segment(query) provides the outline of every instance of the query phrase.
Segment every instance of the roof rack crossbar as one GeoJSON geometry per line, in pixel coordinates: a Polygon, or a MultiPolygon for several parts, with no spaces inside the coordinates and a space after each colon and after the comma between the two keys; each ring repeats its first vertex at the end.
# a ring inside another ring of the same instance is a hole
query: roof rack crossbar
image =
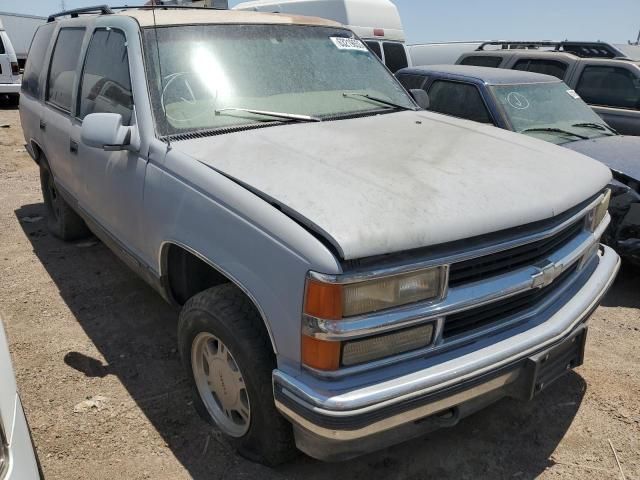
{"type": "Polygon", "coordinates": [[[53,22],[56,18],[64,16],[71,16],[72,18],[76,18],[82,14],[93,14],[98,13],[105,14],[110,14],[114,13],[112,9],[107,5],[99,5],[97,6],[87,7],[69,10],[64,11],[48,16],[47,22],[53,22]]]}
{"type": "Polygon", "coordinates": [[[158,4],[156,5],[127,6],[110,7],[110,10],[114,11],[117,10],[167,10],[171,9],[188,10],[228,10],[223,8],[217,7],[191,6],[187,5],[168,5],[158,4]]]}
{"type": "Polygon", "coordinates": [[[482,43],[477,49],[477,51],[485,51],[485,46],[500,46],[503,50],[516,49],[536,49],[540,47],[554,47],[555,51],[570,53],[583,58],[624,58],[628,56],[625,53],[610,44],[603,42],[567,41],[491,41],[482,43]]]}

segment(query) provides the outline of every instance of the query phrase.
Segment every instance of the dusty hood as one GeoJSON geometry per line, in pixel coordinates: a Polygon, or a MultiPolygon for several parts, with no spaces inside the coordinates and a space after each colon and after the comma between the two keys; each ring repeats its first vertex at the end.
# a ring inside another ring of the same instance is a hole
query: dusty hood
{"type": "Polygon", "coordinates": [[[544,142],[495,128],[427,112],[402,112],[371,117],[322,123],[288,125],[173,143],[173,147],[182,151],[271,198],[300,221],[321,234],[336,247],[344,259],[353,259],[422,247],[480,235],[552,217],[584,201],[606,185],[610,178],[610,170],[591,159],[544,142]]]}
{"type": "Polygon", "coordinates": [[[629,177],[640,181],[640,137],[628,136],[611,136],[609,137],[601,137],[596,139],[579,141],[569,143],[562,145],[566,147],[589,156],[603,163],[613,170],[621,173],[629,177]]]}

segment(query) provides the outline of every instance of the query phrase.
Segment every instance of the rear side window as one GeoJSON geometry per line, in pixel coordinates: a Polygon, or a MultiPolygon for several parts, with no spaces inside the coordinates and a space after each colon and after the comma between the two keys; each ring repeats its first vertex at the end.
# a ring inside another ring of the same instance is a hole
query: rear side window
{"type": "Polygon", "coordinates": [[[551,60],[530,59],[532,60],[520,60],[514,65],[513,69],[516,70],[526,71],[549,75],[554,76],[560,79],[564,79],[568,66],[562,62],[551,60]]]}
{"type": "Polygon", "coordinates": [[[587,66],[584,70],[578,83],[576,90],[585,102],[594,105],[606,106],[618,108],[633,109],[640,109],[640,78],[636,77],[633,73],[626,69],[618,67],[598,66],[587,66]]]}
{"type": "Polygon", "coordinates": [[[379,42],[375,41],[367,41],[366,43],[369,48],[375,53],[378,58],[382,59],[382,52],[381,47],[379,42]]]}
{"type": "Polygon", "coordinates": [[[465,83],[437,80],[432,85],[429,90],[430,106],[429,110],[457,117],[471,120],[483,123],[493,123],[491,117],[477,88],[473,85],[465,83]]]}
{"type": "Polygon", "coordinates": [[[46,97],[49,102],[63,110],[70,111],[71,108],[73,87],[76,79],[76,71],[79,60],[85,29],[69,28],[60,30],[52,56],[47,83],[47,93],[46,97]]]}
{"type": "Polygon", "coordinates": [[[408,62],[406,53],[405,49],[403,45],[398,43],[384,42],[383,46],[385,58],[385,62],[390,71],[394,73],[403,68],[405,68],[408,66],[408,62]]]}
{"type": "Polygon", "coordinates": [[[89,45],[81,81],[78,117],[82,119],[87,115],[94,113],[117,113],[122,115],[124,125],[130,125],[133,105],[128,58],[125,35],[121,31],[112,29],[96,31],[93,36],[89,45]]]}
{"type": "Polygon", "coordinates": [[[428,77],[420,75],[412,74],[402,74],[397,77],[401,83],[407,90],[418,89],[422,89],[428,77]]]}
{"type": "Polygon", "coordinates": [[[463,59],[460,63],[461,65],[476,66],[495,68],[498,68],[502,62],[502,57],[490,56],[468,56],[463,59]]]}
{"type": "Polygon", "coordinates": [[[2,37],[1,33],[0,35],[0,54],[5,54],[6,52],[2,37]]]}
{"type": "Polygon", "coordinates": [[[52,35],[55,24],[51,22],[41,27],[37,30],[33,39],[31,45],[27,59],[23,76],[22,89],[22,93],[38,98],[41,92],[40,84],[39,80],[44,67],[45,57],[52,35]]]}

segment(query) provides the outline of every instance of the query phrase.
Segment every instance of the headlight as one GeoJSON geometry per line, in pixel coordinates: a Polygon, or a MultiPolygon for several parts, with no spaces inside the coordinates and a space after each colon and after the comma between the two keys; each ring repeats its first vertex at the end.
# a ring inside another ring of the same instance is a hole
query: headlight
{"type": "Polygon", "coordinates": [[[307,315],[323,319],[334,320],[375,312],[386,309],[439,298],[443,292],[445,277],[445,267],[436,267],[375,279],[342,284],[327,283],[310,278],[306,285],[305,311],[307,315]]]}
{"type": "MultiPolygon", "coordinates": [[[[339,321],[413,303],[442,299],[446,291],[447,267],[441,266],[370,279],[352,280],[344,283],[323,281],[321,276],[315,276],[307,280],[304,305],[304,314],[322,320],[339,321]]],[[[342,366],[349,367],[427,347],[433,341],[434,323],[429,324],[364,339],[351,340],[346,342],[324,340],[303,334],[301,345],[302,362],[307,366],[319,370],[330,371],[337,370],[342,366]]]]}
{"type": "Polygon", "coordinates": [[[610,203],[611,197],[611,190],[607,189],[604,194],[604,197],[600,204],[593,209],[587,218],[588,228],[589,226],[590,231],[594,232],[604,219],[608,211],[610,203]]]}

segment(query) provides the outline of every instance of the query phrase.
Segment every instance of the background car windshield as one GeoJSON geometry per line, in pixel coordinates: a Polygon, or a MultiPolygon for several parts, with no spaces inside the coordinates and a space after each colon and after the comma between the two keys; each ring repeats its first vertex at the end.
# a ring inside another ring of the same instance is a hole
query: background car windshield
{"type": "Polygon", "coordinates": [[[279,25],[197,25],[148,29],[144,33],[148,79],[159,133],[165,135],[204,129],[224,128],[279,120],[271,117],[241,112],[214,112],[227,108],[240,108],[323,117],[331,117],[385,109],[389,106],[359,97],[344,97],[345,92],[365,93],[410,108],[415,106],[402,87],[380,62],[360,41],[346,42],[338,40],[353,37],[350,31],[335,28],[279,25]]]}
{"type": "MultiPolygon", "coordinates": [[[[495,86],[491,87],[498,100],[503,107],[515,131],[522,132],[529,129],[546,128],[560,129],[590,137],[596,137],[612,133],[608,131],[574,126],[578,124],[592,123],[604,125],[604,121],[572,90],[565,83],[553,83],[495,86]]],[[[578,138],[554,134],[558,136],[557,143],[574,140],[578,138]]]]}

